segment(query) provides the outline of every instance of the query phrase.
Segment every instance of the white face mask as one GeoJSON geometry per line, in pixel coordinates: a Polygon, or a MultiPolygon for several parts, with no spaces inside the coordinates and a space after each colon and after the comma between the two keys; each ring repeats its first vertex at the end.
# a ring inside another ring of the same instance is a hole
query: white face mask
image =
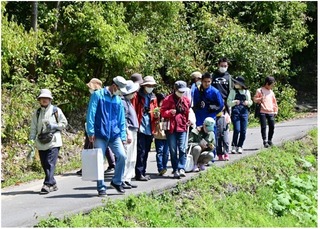
{"type": "Polygon", "coordinates": [[[148,93],[152,93],[152,92],[154,88],[152,87],[145,87],[146,92],[148,93]]]}
{"type": "Polygon", "coordinates": [[[200,86],[201,84],[201,80],[200,80],[196,82],[196,86],[200,86]]]}
{"type": "Polygon", "coordinates": [[[91,89],[89,89],[90,94],[93,94],[95,90],[91,89]]]}
{"type": "Polygon", "coordinates": [[[219,71],[222,73],[225,73],[226,72],[228,68],[226,67],[219,67],[219,71]]]}
{"type": "Polygon", "coordinates": [[[112,94],[120,96],[122,93],[120,90],[118,90],[112,94]]]}
{"type": "Polygon", "coordinates": [[[131,94],[123,96],[128,100],[131,100],[134,96],[134,94],[131,94]]]}
{"type": "Polygon", "coordinates": [[[180,98],[183,96],[184,92],[182,92],[176,91],[175,94],[180,98]]]}

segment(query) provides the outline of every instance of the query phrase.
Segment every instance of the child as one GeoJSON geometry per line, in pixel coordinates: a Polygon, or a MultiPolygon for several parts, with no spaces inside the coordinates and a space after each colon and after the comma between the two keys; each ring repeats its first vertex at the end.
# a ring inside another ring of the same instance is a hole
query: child
{"type": "Polygon", "coordinates": [[[259,103],[261,104],[260,113],[260,118],[261,132],[263,143],[266,148],[273,145],[272,140],[272,139],[274,132],[275,121],[274,118],[276,114],[277,116],[278,111],[278,107],[276,98],[272,89],[275,83],[275,81],[274,77],[269,76],[265,78],[265,81],[264,86],[258,89],[254,97],[254,101],[255,103],[259,103]],[[266,126],[268,122],[269,131],[268,134],[268,142],[266,139],[266,126]]]}
{"type": "Polygon", "coordinates": [[[229,127],[230,121],[231,123],[230,117],[226,109],[225,108],[227,107],[224,107],[223,111],[218,114],[217,115],[216,121],[217,129],[217,144],[216,148],[219,161],[229,161],[229,127]]]}
{"type": "Polygon", "coordinates": [[[232,109],[231,114],[231,120],[234,128],[232,144],[232,149],[231,153],[233,154],[237,153],[242,154],[243,152],[243,144],[245,140],[246,136],[246,132],[248,121],[249,112],[248,108],[252,105],[253,101],[251,99],[251,95],[245,84],[245,80],[241,75],[235,78],[237,79],[232,79],[234,82],[234,89],[231,90],[228,96],[227,102],[229,107],[232,109]],[[240,138],[239,136],[240,133],[240,138]]]}

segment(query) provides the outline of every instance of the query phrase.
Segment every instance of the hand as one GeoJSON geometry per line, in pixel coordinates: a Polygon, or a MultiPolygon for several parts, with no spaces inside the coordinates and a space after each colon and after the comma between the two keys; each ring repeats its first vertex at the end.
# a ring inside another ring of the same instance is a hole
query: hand
{"type": "Polygon", "coordinates": [[[206,107],[205,106],[205,102],[203,101],[201,101],[200,106],[202,108],[206,107]]]}
{"type": "Polygon", "coordinates": [[[240,103],[240,100],[233,100],[233,102],[237,105],[241,104],[240,103]]]}
{"type": "Polygon", "coordinates": [[[132,140],[132,136],[131,131],[128,131],[127,135],[127,139],[126,143],[129,144],[131,143],[133,139],[132,140]]]}
{"type": "Polygon", "coordinates": [[[93,143],[95,140],[95,136],[94,135],[92,136],[87,137],[89,138],[89,141],[93,143]]]}
{"type": "Polygon", "coordinates": [[[171,114],[174,115],[176,114],[176,109],[171,109],[171,114]]]}
{"type": "Polygon", "coordinates": [[[58,126],[57,124],[53,124],[47,123],[46,126],[47,129],[50,130],[55,130],[59,127],[58,126]]]}
{"type": "Polygon", "coordinates": [[[247,106],[248,105],[248,101],[246,99],[243,103],[244,106],[247,106]]]}

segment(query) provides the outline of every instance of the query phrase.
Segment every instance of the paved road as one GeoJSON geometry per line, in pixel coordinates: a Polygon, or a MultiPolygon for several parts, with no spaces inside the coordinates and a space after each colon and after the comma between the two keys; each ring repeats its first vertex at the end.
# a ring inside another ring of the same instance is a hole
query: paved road
{"type": "MultiPolygon", "coordinates": [[[[187,177],[180,180],[172,179],[171,168],[164,177],[158,177],[156,167],[155,152],[150,152],[147,172],[153,179],[147,182],[132,181],[140,187],[135,189],[127,190],[125,195],[118,194],[115,189],[108,187],[107,192],[108,196],[102,198],[97,196],[96,183],[88,181],[82,181],[81,177],[75,175],[75,171],[56,177],[59,190],[47,195],[39,195],[43,180],[39,180],[17,186],[2,189],[1,202],[1,227],[33,227],[40,219],[47,218],[49,215],[57,217],[62,217],[66,215],[82,212],[86,212],[95,207],[103,205],[103,199],[107,198],[114,199],[118,199],[123,198],[131,194],[138,194],[144,192],[149,193],[155,191],[159,191],[174,187],[179,182],[184,182],[199,173],[187,173],[187,177]]],[[[279,123],[276,124],[275,134],[273,141],[275,145],[280,145],[286,141],[291,141],[299,139],[305,136],[310,129],[317,127],[317,113],[311,117],[279,123]]],[[[260,135],[260,130],[257,128],[252,128],[247,130],[247,137],[244,147],[244,154],[240,155],[230,155],[230,162],[217,161],[212,166],[222,166],[236,161],[244,157],[255,154],[263,147],[260,135]]],[[[106,183],[109,186],[111,175],[105,177],[106,183]]]]}

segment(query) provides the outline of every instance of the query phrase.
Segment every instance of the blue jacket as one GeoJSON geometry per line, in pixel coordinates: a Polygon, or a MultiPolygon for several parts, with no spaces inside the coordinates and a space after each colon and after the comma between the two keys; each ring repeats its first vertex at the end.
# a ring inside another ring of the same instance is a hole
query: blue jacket
{"type": "Polygon", "coordinates": [[[120,97],[111,94],[106,86],[105,88],[96,91],[91,95],[86,118],[87,126],[87,130],[88,136],[94,136],[105,140],[109,140],[113,141],[119,136],[123,142],[127,139],[126,132],[126,125],[124,108],[120,97]]]}
{"type": "Polygon", "coordinates": [[[196,126],[202,126],[204,121],[206,117],[211,117],[215,119],[216,115],[221,111],[222,111],[224,104],[224,102],[220,93],[217,89],[210,85],[209,88],[205,89],[201,86],[200,85],[200,89],[196,88],[194,92],[193,104],[193,108],[195,112],[196,118],[196,126]],[[205,107],[201,108],[200,103],[201,105],[201,101],[205,101],[205,107]]]}

